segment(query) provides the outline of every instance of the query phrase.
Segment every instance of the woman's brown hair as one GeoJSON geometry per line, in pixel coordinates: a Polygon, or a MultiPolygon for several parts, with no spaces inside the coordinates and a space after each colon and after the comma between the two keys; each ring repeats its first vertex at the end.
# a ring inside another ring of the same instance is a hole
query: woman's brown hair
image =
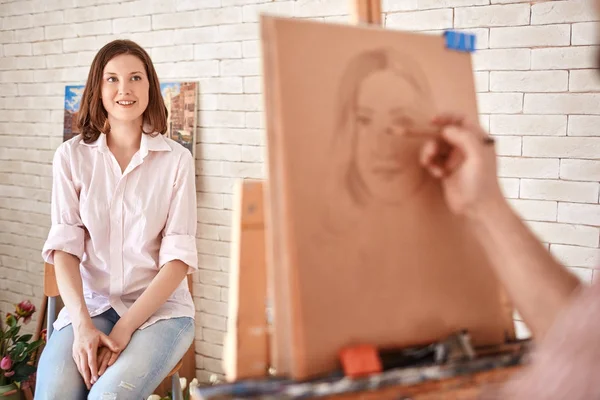
{"type": "Polygon", "coordinates": [[[144,124],[148,124],[152,128],[152,132],[143,132],[147,134],[155,132],[165,133],[167,129],[167,110],[161,94],[159,81],[151,59],[145,50],[135,42],[128,40],[115,40],[102,47],[96,55],[91,65],[84,91],[82,95],[81,104],[77,122],[77,126],[83,137],[84,143],[91,143],[98,139],[100,133],[108,133],[110,129],[107,113],[102,103],[101,94],[101,88],[104,68],[111,59],[122,54],[130,54],[139,58],[144,64],[149,83],[149,100],[148,105],[143,115],[144,124]]]}

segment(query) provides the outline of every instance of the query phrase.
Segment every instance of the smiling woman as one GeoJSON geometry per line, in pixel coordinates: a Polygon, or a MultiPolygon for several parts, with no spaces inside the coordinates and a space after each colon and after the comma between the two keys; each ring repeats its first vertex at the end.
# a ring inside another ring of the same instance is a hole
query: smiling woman
{"type": "Polygon", "coordinates": [[[148,94],[149,84],[145,73],[141,71],[137,70],[121,76],[110,70],[127,70],[127,68],[135,68],[135,64],[141,64],[140,60],[134,56],[128,55],[120,55],[111,60],[105,68],[104,77],[102,88],[102,97],[104,109],[108,110],[109,115],[120,116],[122,120],[133,119],[139,118],[148,105],[148,94]]]}
{"type": "Polygon", "coordinates": [[[185,277],[197,269],[195,168],[192,154],[179,143],[165,137],[167,114],[156,73],[148,54],[136,43],[123,39],[106,44],[94,58],[82,98],[78,124],[81,134],[63,142],[56,151],[53,162],[52,226],[42,253],[46,263],[54,264],[59,291],[65,305],[54,325],[55,330],[40,358],[36,387],[36,399],[129,398],[145,398],[157,387],[187,351],[193,341],[195,308],[185,277]]]}
{"type": "Polygon", "coordinates": [[[78,126],[82,133],[84,141],[88,143],[95,141],[101,132],[107,134],[110,130],[110,120],[112,118],[139,121],[141,117],[149,125],[144,128],[145,133],[158,132],[162,134],[166,133],[167,110],[162,99],[158,77],[148,53],[132,41],[119,40],[107,44],[94,58],[86,86],[81,101],[81,110],[79,114],[78,126]],[[133,101],[135,106],[127,108],[127,104],[117,104],[123,101],[133,101]]]}

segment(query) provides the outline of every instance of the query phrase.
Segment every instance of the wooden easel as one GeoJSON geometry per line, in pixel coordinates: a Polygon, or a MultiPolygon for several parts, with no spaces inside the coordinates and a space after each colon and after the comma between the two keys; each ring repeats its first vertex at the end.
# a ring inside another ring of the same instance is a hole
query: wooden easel
{"type": "Polygon", "coordinates": [[[352,13],[352,22],[356,24],[361,24],[365,23],[367,24],[382,25],[382,15],[381,0],[352,0],[352,13]]]}
{"type": "MultiPolygon", "coordinates": [[[[267,292],[267,267],[265,257],[265,208],[269,205],[264,202],[263,193],[268,181],[241,181],[237,187],[233,228],[230,280],[229,324],[226,339],[226,353],[223,361],[228,382],[236,382],[246,380],[264,380],[274,373],[270,368],[271,350],[276,332],[272,332],[265,311],[269,296],[267,292]]],[[[482,385],[500,383],[508,379],[513,373],[521,368],[518,364],[508,367],[501,367],[492,370],[459,376],[449,379],[437,380],[409,386],[404,385],[394,386],[370,392],[350,393],[327,398],[344,399],[365,399],[396,398],[400,396],[411,396],[416,399],[431,399],[438,398],[459,399],[474,398],[482,385]]],[[[381,4],[380,0],[352,0],[352,22],[356,24],[382,25],[381,4]]]]}
{"type": "MultiPolygon", "coordinates": [[[[233,217],[232,250],[230,273],[230,293],[235,296],[229,299],[229,321],[226,351],[223,362],[227,380],[232,381],[240,379],[265,377],[269,375],[270,356],[273,346],[269,345],[275,337],[268,324],[265,308],[268,302],[265,238],[264,181],[242,181],[236,189],[235,212],[233,217]]],[[[374,24],[381,25],[382,19],[380,0],[351,0],[353,13],[351,19],[356,24],[374,24]]]]}
{"type": "Polygon", "coordinates": [[[241,379],[267,377],[270,360],[270,344],[271,334],[266,317],[267,293],[267,272],[266,263],[263,182],[245,180],[236,185],[232,234],[232,250],[230,272],[230,294],[228,328],[223,362],[227,380],[232,381],[241,379]]]}

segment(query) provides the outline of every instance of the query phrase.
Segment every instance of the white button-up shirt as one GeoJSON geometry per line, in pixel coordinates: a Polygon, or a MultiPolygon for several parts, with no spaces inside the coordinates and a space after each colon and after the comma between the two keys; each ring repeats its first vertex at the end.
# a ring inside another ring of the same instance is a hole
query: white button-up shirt
{"type": "MultiPolygon", "coordinates": [[[[197,269],[196,230],[197,220],[194,160],[190,152],[178,143],[159,134],[153,137],[142,133],[140,147],[123,173],[116,159],[107,146],[105,133],[94,142],[86,145],[80,135],[61,144],[54,155],[51,215],[52,225],[41,255],[46,262],[53,264],[53,250],[60,250],[76,256],[81,260],[80,267],[85,302],[91,316],[98,315],[112,307],[121,316],[131,307],[166,263],[178,259],[188,264],[190,274],[197,269]]],[[[185,278],[168,299],[139,329],[144,328],[159,320],[176,317],[195,317],[195,307],[185,278]]],[[[71,322],[67,309],[63,307],[54,325],[58,330],[71,322]]]]}

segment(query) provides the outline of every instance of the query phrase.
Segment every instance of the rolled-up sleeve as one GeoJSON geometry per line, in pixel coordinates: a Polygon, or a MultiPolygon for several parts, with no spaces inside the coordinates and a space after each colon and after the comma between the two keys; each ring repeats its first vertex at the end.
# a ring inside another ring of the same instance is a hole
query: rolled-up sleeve
{"type": "Polygon", "coordinates": [[[193,158],[189,152],[185,152],[180,159],[177,171],[166,223],[163,233],[159,255],[159,264],[160,268],[172,260],[179,260],[188,265],[188,274],[198,270],[198,260],[196,244],[197,215],[196,202],[195,167],[193,158]]]}
{"type": "Polygon", "coordinates": [[[70,158],[64,145],[56,150],[53,160],[53,178],[51,204],[51,227],[46,241],[43,247],[42,256],[45,262],[54,264],[53,256],[55,250],[63,251],[78,257],[81,261],[84,251],[85,230],[80,216],[79,207],[79,196],[74,184],[72,177],[70,158]]]}

